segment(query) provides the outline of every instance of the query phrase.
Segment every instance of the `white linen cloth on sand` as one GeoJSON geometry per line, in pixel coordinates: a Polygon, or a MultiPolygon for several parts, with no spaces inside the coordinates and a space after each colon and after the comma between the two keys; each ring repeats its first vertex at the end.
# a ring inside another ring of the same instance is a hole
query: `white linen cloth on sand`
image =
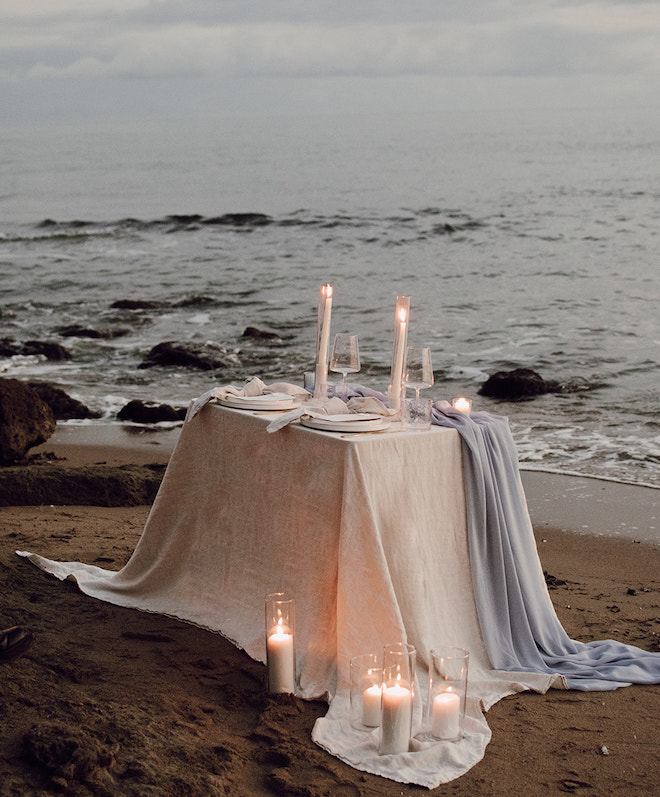
{"type": "MultiPolygon", "coordinates": [[[[305,698],[329,697],[329,712],[314,725],[313,739],[322,747],[360,770],[431,788],[460,776],[482,758],[491,735],[483,712],[504,696],[528,689],[539,691],[566,686],[562,675],[545,672],[512,672],[493,669],[479,623],[468,546],[461,438],[455,429],[434,427],[429,433],[396,432],[349,438],[288,425],[276,434],[265,433],[274,416],[252,414],[207,404],[212,395],[187,419],[136,550],[119,573],[76,562],[57,563],[32,553],[18,552],[60,579],[74,578],[83,592],[114,604],[172,615],[220,632],[258,661],[265,662],[264,596],[280,590],[294,595],[298,604],[296,632],[298,695],[305,698]],[[456,742],[412,742],[410,753],[378,756],[377,733],[352,730],[349,721],[349,661],[353,655],[381,651],[384,643],[410,641],[418,650],[416,705],[413,733],[418,732],[429,650],[450,644],[470,651],[468,716],[463,738],[456,742]]],[[[526,564],[551,609],[538,556],[526,564]]],[[[527,526],[517,532],[532,535],[526,510],[527,526]]]]}

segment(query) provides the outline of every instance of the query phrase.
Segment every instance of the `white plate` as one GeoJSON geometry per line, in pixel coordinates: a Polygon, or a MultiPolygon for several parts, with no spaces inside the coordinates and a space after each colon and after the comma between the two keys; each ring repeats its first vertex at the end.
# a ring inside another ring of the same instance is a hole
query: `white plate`
{"type": "Polygon", "coordinates": [[[237,409],[251,410],[272,411],[291,410],[300,406],[299,400],[287,394],[281,393],[274,393],[265,395],[251,396],[228,396],[217,399],[221,405],[237,409]]]}
{"type": "Polygon", "coordinates": [[[318,430],[334,432],[356,432],[381,431],[389,426],[389,421],[376,414],[357,413],[355,414],[331,415],[324,417],[319,417],[303,416],[301,419],[301,424],[307,427],[318,430]]]}

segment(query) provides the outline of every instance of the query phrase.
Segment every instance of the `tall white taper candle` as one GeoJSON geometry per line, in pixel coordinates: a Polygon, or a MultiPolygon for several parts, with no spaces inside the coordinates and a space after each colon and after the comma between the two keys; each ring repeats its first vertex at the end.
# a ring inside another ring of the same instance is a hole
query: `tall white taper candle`
{"type": "Polygon", "coordinates": [[[397,299],[391,373],[391,382],[389,392],[389,404],[391,409],[400,409],[401,405],[402,382],[408,330],[410,297],[400,296],[397,299]]]}
{"type": "Polygon", "coordinates": [[[332,285],[327,284],[320,287],[318,314],[317,339],[317,349],[315,369],[314,398],[324,399],[327,395],[327,384],[329,349],[329,343],[331,323],[332,296],[333,290],[332,285]]]}

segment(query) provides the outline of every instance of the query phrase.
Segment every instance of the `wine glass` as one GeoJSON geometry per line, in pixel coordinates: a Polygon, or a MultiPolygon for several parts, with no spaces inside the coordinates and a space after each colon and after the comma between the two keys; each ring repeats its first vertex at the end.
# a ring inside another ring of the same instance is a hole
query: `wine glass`
{"type": "Polygon", "coordinates": [[[335,335],[330,364],[330,371],[343,374],[343,379],[340,391],[343,395],[347,395],[348,391],[347,373],[357,373],[360,369],[360,362],[358,340],[358,336],[354,334],[339,333],[335,335]]]}
{"type": "Polygon", "coordinates": [[[405,366],[403,376],[403,383],[405,387],[414,388],[416,391],[416,399],[419,400],[419,394],[421,389],[431,387],[434,382],[430,347],[414,346],[407,347],[405,366]]]}

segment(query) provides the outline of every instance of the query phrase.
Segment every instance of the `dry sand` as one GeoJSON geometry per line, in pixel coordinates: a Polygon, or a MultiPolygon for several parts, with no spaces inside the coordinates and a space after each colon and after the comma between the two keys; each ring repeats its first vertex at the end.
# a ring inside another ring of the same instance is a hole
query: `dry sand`
{"type": "MultiPolygon", "coordinates": [[[[170,618],[112,606],[81,594],[73,583],[57,581],[13,553],[27,549],[58,560],[78,560],[117,570],[127,561],[141,533],[149,507],[18,506],[0,508],[0,627],[23,623],[35,633],[31,650],[16,659],[0,662],[0,795],[218,795],[396,796],[427,792],[353,770],[315,745],[310,736],[315,719],[327,710],[323,703],[266,695],[264,688],[265,669],[218,635],[170,618]]],[[[660,795],[658,720],[660,713],[660,686],[634,686],[605,693],[551,691],[545,695],[525,693],[501,700],[486,715],[494,735],[483,760],[461,778],[432,792],[441,795],[535,795],[573,793],[586,797],[660,795]]],[[[660,651],[660,547],[629,538],[599,537],[591,515],[589,533],[571,521],[569,506],[562,505],[564,531],[550,527],[543,511],[549,492],[540,474],[534,474],[527,487],[542,561],[558,615],[571,636],[583,640],[613,638],[651,650],[660,651]]],[[[174,438],[98,441],[81,446],[60,436],[47,448],[67,457],[61,467],[105,462],[109,465],[166,461],[174,438]]],[[[639,526],[654,518],[657,491],[636,490],[639,526]]],[[[617,488],[608,486],[612,502],[594,501],[594,517],[612,518],[617,488]]]]}

